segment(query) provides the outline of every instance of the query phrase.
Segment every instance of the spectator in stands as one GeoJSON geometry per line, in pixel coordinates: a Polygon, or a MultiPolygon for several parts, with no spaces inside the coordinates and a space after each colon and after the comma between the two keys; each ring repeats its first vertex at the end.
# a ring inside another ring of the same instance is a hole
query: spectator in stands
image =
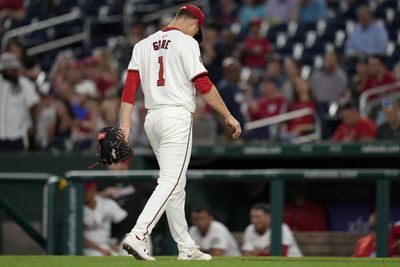
{"type": "Polygon", "coordinates": [[[35,117],[35,106],[39,103],[40,99],[36,91],[33,83],[28,79],[20,75],[21,64],[14,53],[7,52],[0,55],[0,115],[0,151],[21,151],[28,147],[28,135],[30,134],[34,135],[35,117]]]}
{"type": "Polygon", "coordinates": [[[9,18],[9,19],[16,20],[22,20],[26,17],[26,12],[24,6],[24,1],[22,0],[2,0],[0,3],[0,21],[2,21],[9,18]]]}
{"type": "Polygon", "coordinates": [[[352,57],[362,57],[362,56],[378,54],[382,55],[385,53],[387,45],[389,40],[387,31],[382,25],[375,21],[371,12],[367,6],[360,6],[357,10],[358,23],[346,41],[345,52],[346,55],[352,57]]]}
{"type": "Polygon", "coordinates": [[[54,95],[58,97],[69,98],[69,94],[73,92],[73,88],[68,79],[68,74],[71,67],[70,62],[73,62],[74,56],[72,50],[66,50],[58,53],[55,59],[55,61],[51,68],[49,76],[51,84],[54,90],[54,95]]]}
{"type": "Polygon", "coordinates": [[[284,63],[284,70],[286,78],[287,78],[281,87],[281,90],[285,97],[288,102],[292,102],[294,93],[295,82],[299,77],[300,79],[300,65],[298,61],[291,59],[287,59],[284,63]]]}
{"type": "Polygon", "coordinates": [[[357,240],[353,253],[352,257],[376,257],[376,225],[377,217],[376,210],[377,209],[373,208],[370,210],[369,221],[370,232],[368,235],[364,236],[357,240]]]}
{"type": "Polygon", "coordinates": [[[120,63],[121,70],[126,69],[126,65],[127,67],[131,59],[131,57],[134,45],[147,36],[146,31],[146,25],[140,22],[136,22],[129,26],[130,27],[126,37],[120,48],[115,51],[116,55],[117,58],[120,63]]]}
{"type": "Polygon", "coordinates": [[[396,81],[394,76],[391,72],[387,70],[386,63],[384,56],[377,55],[373,55],[368,58],[368,72],[369,74],[362,88],[362,92],[364,92],[373,88],[384,85],[393,83],[396,81]]]}
{"type": "Polygon", "coordinates": [[[147,113],[147,111],[144,105],[144,100],[143,93],[140,89],[137,100],[134,106],[134,109],[132,115],[132,126],[130,130],[130,135],[128,140],[130,144],[143,145],[148,145],[149,143],[144,127],[144,123],[147,113]]]}
{"type": "Polygon", "coordinates": [[[242,29],[243,32],[247,31],[249,25],[252,20],[257,19],[263,19],[265,15],[266,8],[264,0],[245,0],[243,5],[242,6],[239,10],[238,16],[242,29]]]}
{"type": "Polygon", "coordinates": [[[84,185],[85,195],[83,216],[84,232],[84,249],[83,254],[87,256],[102,256],[121,255],[121,249],[117,244],[113,244],[111,238],[111,223],[119,223],[127,217],[127,212],[120,207],[115,201],[97,195],[97,185],[93,182],[89,182],[84,185]]]}
{"type": "Polygon", "coordinates": [[[55,103],[55,107],[56,111],[55,120],[49,125],[48,132],[48,149],[52,150],[67,151],[72,149],[72,143],[71,139],[73,130],[76,125],[75,115],[68,101],[62,99],[58,99],[55,103]]]}
{"type": "Polygon", "coordinates": [[[104,126],[112,126],[117,127],[118,122],[119,104],[119,99],[115,98],[110,98],[103,100],[103,101],[100,106],[100,111],[104,126]]]}
{"type": "MultiPolygon", "coordinates": [[[[294,111],[302,109],[307,108],[314,110],[316,110],[316,105],[308,81],[304,80],[299,77],[294,82],[295,89],[294,92],[294,98],[292,102],[288,105],[288,111],[294,111]]],[[[315,128],[315,123],[313,115],[305,115],[307,116],[300,117],[289,121],[287,127],[287,131],[293,136],[300,136],[312,132],[315,128]]]]}
{"type": "Polygon", "coordinates": [[[308,193],[304,183],[300,183],[296,185],[294,194],[290,194],[291,197],[291,201],[285,205],[284,216],[284,220],[292,230],[297,231],[327,231],[327,220],[325,212],[322,206],[308,197],[307,194],[308,193]]]}
{"type": "Polygon", "coordinates": [[[400,141],[400,111],[398,102],[394,99],[389,98],[382,101],[382,109],[384,113],[385,117],[385,123],[378,127],[376,139],[378,140],[393,141],[400,141]]]}
{"type": "Polygon", "coordinates": [[[217,123],[214,116],[213,117],[211,112],[207,112],[206,108],[206,104],[201,97],[196,96],[196,110],[193,115],[193,135],[192,139],[194,144],[214,144],[216,140],[217,134],[217,123]]]}
{"type": "Polygon", "coordinates": [[[399,62],[395,65],[394,70],[393,69],[394,75],[396,80],[400,80],[400,59],[399,62]]]}
{"type": "Polygon", "coordinates": [[[95,58],[101,71],[101,74],[103,78],[108,80],[112,83],[114,84],[118,81],[119,77],[118,72],[118,66],[117,62],[113,59],[113,55],[111,53],[108,49],[103,47],[100,47],[95,49],[93,53],[93,57],[95,58]]]}
{"type": "Polygon", "coordinates": [[[389,256],[392,257],[399,257],[400,255],[400,221],[396,221],[390,231],[389,240],[390,247],[389,248],[389,256]]]}
{"type": "Polygon", "coordinates": [[[213,256],[240,256],[241,254],[236,241],[226,226],[220,222],[215,220],[211,212],[205,207],[195,209],[192,213],[192,220],[193,226],[190,227],[189,232],[190,235],[195,242],[195,243],[199,245],[201,250],[213,256]]]}
{"type": "Polygon", "coordinates": [[[96,84],[96,88],[99,95],[101,99],[106,98],[104,97],[108,96],[114,92],[112,92],[113,87],[115,84],[109,77],[101,75],[103,74],[96,59],[92,57],[88,57],[83,60],[83,70],[85,78],[92,81],[96,84]]]}
{"type": "Polygon", "coordinates": [[[222,63],[224,56],[224,46],[220,39],[220,27],[216,24],[209,24],[205,33],[202,46],[203,48],[202,58],[203,62],[209,73],[210,80],[216,85],[222,79],[223,73],[222,67],[222,63]]]}
{"type": "Polygon", "coordinates": [[[97,133],[104,125],[100,114],[99,103],[98,99],[94,98],[89,98],[84,101],[84,105],[83,107],[86,111],[86,116],[80,120],[78,120],[78,125],[74,132],[74,150],[93,150],[96,142],[97,133]]]}
{"type": "Polygon", "coordinates": [[[227,29],[223,29],[222,31],[222,35],[223,41],[222,41],[224,49],[224,54],[227,56],[235,57],[239,57],[240,55],[239,48],[239,44],[237,41],[237,37],[231,30],[227,29]]]}
{"type": "Polygon", "coordinates": [[[241,49],[242,51],[243,61],[245,66],[253,68],[261,69],[265,68],[265,64],[268,54],[271,52],[272,48],[269,40],[262,36],[260,31],[262,20],[260,19],[255,19],[250,22],[250,29],[249,34],[245,38],[241,49]]]}
{"type": "MultiPolygon", "coordinates": [[[[251,224],[245,228],[243,239],[244,241],[242,248],[242,252],[244,256],[270,256],[271,234],[271,216],[269,206],[264,203],[257,203],[252,208],[250,212],[250,218],[251,224]]],[[[282,256],[296,257],[303,256],[299,248],[292,232],[286,224],[282,224],[282,256]]]]}
{"type": "Polygon", "coordinates": [[[230,27],[236,22],[237,18],[238,10],[238,6],[235,0],[218,0],[218,5],[210,5],[212,17],[213,17],[215,22],[220,25],[224,28],[228,28],[230,27]]]}
{"type": "Polygon", "coordinates": [[[37,106],[36,113],[37,111],[36,128],[35,143],[38,148],[42,149],[46,149],[49,144],[49,131],[50,127],[56,120],[56,101],[49,89],[48,93],[44,91],[40,93],[41,97],[41,101],[37,106]]]}
{"type": "Polygon", "coordinates": [[[277,81],[278,87],[280,90],[287,79],[284,74],[283,71],[283,61],[280,55],[276,54],[272,54],[268,57],[267,61],[267,65],[265,73],[265,76],[268,78],[273,79],[277,81]]]}
{"type": "Polygon", "coordinates": [[[39,64],[38,63],[34,58],[27,55],[27,52],[25,47],[15,38],[9,40],[6,47],[6,51],[8,51],[14,53],[19,61],[22,65],[21,67],[21,71],[22,75],[29,77],[32,81],[35,81],[37,76],[41,69],[39,64]]]}
{"type": "Polygon", "coordinates": [[[98,96],[96,84],[91,80],[85,79],[84,81],[81,77],[80,73],[74,68],[71,72],[71,76],[69,77],[70,83],[75,84],[73,92],[69,94],[69,98],[68,99],[71,104],[71,106],[78,121],[85,120],[83,119],[87,118],[88,111],[85,107],[86,101],[90,98],[95,98],[98,96]]]}
{"type": "MultiPolygon", "coordinates": [[[[232,58],[226,58],[223,62],[224,74],[224,78],[218,85],[218,90],[221,96],[225,102],[228,108],[232,114],[238,121],[243,128],[245,121],[245,117],[243,113],[243,104],[245,96],[243,91],[239,85],[241,73],[241,65],[239,60],[231,57],[232,58]]],[[[230,134],[230,130],[226,128],[225,123],[219,120],[219,125],[225,132],[229,136],[230,134]]]]}
{"type": "Polygon", "coordinates": [[[330,103],[335,102],[343,102],[343,98],[345,95],[348,84],[348,78],[346,72],[340,67],[339,62],[338,55],[334,52],[329,52],[325,54],[324,61],[324,66],[322,70],[313,72],[310,78],[310,83],[312,91],[318,104],[324,106],[324,114],[327,110],[327,107],[330,103]]]}
{"type": "MultiPolygon", "coordinates": [[[[276,80],[269,78],[264,78],[260,85],[260,90],[261,96],[257,98],[252,98],[252,94],[249,89],[246,94],[246,100],[249,107],[249,114],[251,120],[257,120],[274,116],[278,115],[286,111],[286,107],[287,103],[283,95],[278,90],[278,84],[276,80]]],[[[253,138],[258,139],[273,139],[277,138],[278,132],[278,125],[273,125],[269,127],[264,127],[254,131],[253,138]]]]}
{"type": "Polygon", "coordinates": [[[300,0],[299,3],[299,16],[298,18],[300,23],[315,23],[319,20],[321,19],[323,20],[328,18],[328,10],[326,5],[325,0],[300,0]]]}
{"type": "Polygon", "coordinates": [[[374,140],[376,133],[376,126],[372,121],[367,118],[363,118],[360,114],[356,105],[350,102],[349,102],[342,105],[341,110],[341,114],[343,122],[339,126],[336,130],[333,136],[333,141],[344,142],[355,142],[370,141],[374,140]]]}
{"type": "Polygon", "coordinates": [[[317,104],[317,111],[321,119],[322,125],[322,132],[323,138],[327,138],[328,134],[328,128],[326,124],[326,118],[328,115],[329,108],[332,103],[344,102],[350,96],[346,95],[347,92],[348,80],[346,72],[340,67],[339,62],[338,55],[333,52],[329,52],[325,54],[324,62],[324,66],[322,70],[317,70],[313,72],[310,78],[310,85],[317,104]]]}
{"type": "Polygon", "coordinates": [[[363,87],[368,77],[368,65],[366,60],[362,59],[358,59],[356,63],[356,67],[355,68],[356,72],[354,76],[353,76],[351,80],[350,87],[351,92],[353,101],[358,102],[359,97],[363,89],[363,87]]]}
{"type": "Polygon", "coordinates": [[[68,67],[67,77],[68,81],[74,88],[75,89],[77,85],[86,80],[85,79],[85,78],[82,71],[83,64],[81,63],[84,63],[78,60],[79,59],[74,59],[69,62],[68,67]]]}
{"type": "Polygon", "coordinates": [[[297,0],[268,0],[266,4],[266,19],[271,25],[275,25],[283,23],[287,23],[291,21],[296,21],[298,18],[298,5],[296,1],[297,0]]]}

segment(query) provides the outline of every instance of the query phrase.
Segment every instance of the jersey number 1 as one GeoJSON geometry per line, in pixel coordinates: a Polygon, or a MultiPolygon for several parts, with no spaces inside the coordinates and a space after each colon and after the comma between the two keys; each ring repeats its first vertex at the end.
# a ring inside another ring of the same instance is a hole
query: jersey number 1
{"type": "Polygon", "coordinates": [[[161,57],[158,57],[159,69],[159,79],[157,81],[157,86],[164,86],[165,82],[165,80],[163,76],[164,76],[164,71],[163,56],[159,56],[161,57]]]}

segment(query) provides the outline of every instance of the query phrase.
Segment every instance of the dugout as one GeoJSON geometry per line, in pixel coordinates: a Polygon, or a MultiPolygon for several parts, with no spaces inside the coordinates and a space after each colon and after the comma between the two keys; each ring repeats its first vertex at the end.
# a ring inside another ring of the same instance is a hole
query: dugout
{"type": "MultiPolygon", "coordinates": [[[[194,146],[190,169],[194,170],[211,169],[304,169],[312,169],[317,168],[322,170],[339,169],[351,173],[350,169],[382,169],[397,168],[400,154],[400,144],[369,143],[363,144],[343,144],[321,143],[304,145],[266,144],[200,146],[194,146]]],[[[192,207],[198,203],[211,204],[218,219],[224,221],[234,231],[242,231],[248,222],[248,210],[254,202],[269,199],[271,190],[269,182],[261,181],[231,182],[217,179],[207,179],[206,182],[194,179],[187,184],[187,214],[189,215],[192,207]],[[246,183],[249,188],[255,188],[259,191],[258,196],[245,198],[240,195],[246,183]]],[[[332,203],[346,205],[361,204],[368,207],[376,201],[375,179],[381,179],[379,175],[366,179],[337,179],[324,177],[314,180],[310,179],[306,180],[314,197],[324,202],[328,199],[332,203]]],[[[0,155],[0,170],[12,172],[19,171],[39,172],[44,170],[62,176],[71,169],[84,170],[93,162],[93,154],[61,154],[55,155],[44,153],[34,154],[16,154],[0,155]]],[[[150,149],[145,147],[135,149],[136,155],[132,162],[132,170],[147,170],[156,169],[156,161],[150,149]]],[[[38,200],[42,193],[40,186],[37,190],[29,190],[32,186],[28,183],[20,185],[24,188],[24,194],[9,196],[11,202],[16,201],[20,203],[33,203],[38,200]]],[[[388,185],[384,183],[380,185],[390,191],[390,199],[385,200],[391,203],[392,210],[397,208],[400,202],[399,183],[397,179],[392,179],[388,185]]],[[[29,214],[41,219],[40,200],[37,206],[29,210],[29,214]]],[[[56,198],[56,205],[65,211],[66,199],[62,196],[56,198]]],[[[291,192],[293,183],[289,181],[286,185],[284,192],[286,196],[291,192]]],[[[157,229],[160,233],[166,232],[167,224],[161,222],[157,229]]],[[[62,253],[61,240],[55,240],[55,244],[59,249],[57,253],[62,253]]],[[[164,242],[164,252],[171,253],[168,246],[172,243],[164,242]]],[[[55,230],[59,233],[63,231],[59,220],[55,230]]],[[[2,214],[2,223],[11,221],[8,217],[2,214]]],[[[400,219],[395,213],[391,220],[400,219]]],[[[58,214],[57,220],[61,219],[62,214],[58,214]]],[[[7,185],[8,190],[13,190],[7,185]]]]}

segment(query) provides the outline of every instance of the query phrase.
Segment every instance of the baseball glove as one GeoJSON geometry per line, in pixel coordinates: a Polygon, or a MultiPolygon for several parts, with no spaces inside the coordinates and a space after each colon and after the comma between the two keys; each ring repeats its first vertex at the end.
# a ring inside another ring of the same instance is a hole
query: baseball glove
{"type": "Polygon", "coordinates": [[[124,161],[131,157],[133,154],[133,152],[129,145],[125,140],[120,129],[113,127],[105,127],[99,131],[98,135],[97,154],[96,152],[97,162],[89,168],[91,168],[100,163],[104,165],[109,165],[113,163],[116,163],[124,161]]]}

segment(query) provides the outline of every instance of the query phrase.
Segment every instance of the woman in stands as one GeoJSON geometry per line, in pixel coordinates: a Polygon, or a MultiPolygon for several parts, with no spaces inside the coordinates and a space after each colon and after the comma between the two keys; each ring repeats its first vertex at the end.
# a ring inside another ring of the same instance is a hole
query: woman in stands
{"type": "MultiPolygon", "coordinates": [[[[316,107],[315,102],[308,82],[299,77],[294,80],[293,101],[289,104],[288,108],[288,112],[294,111],[306,108],[309,108],[315,111],[316,107]]],[[[313,131],[315,127],[315,121],[313,115],[306,115],[301,117],[290,120],[287,125],[287,129],[286,133],[288,133],[290,137],[294,137],[303,135],[309,133],[313,131]]]]}

